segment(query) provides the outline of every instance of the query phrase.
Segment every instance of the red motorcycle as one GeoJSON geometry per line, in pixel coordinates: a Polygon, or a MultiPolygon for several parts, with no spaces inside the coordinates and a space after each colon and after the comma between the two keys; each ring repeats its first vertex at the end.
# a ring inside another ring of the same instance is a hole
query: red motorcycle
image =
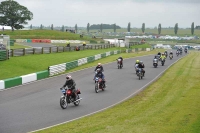
{"type": "Polygon", "coordinates": [[[79,94],[81,94],[80,89],[76,89],[78,90],[74,93],[76,93],[76,98],[75,95],[72,91],[72,90],[68,88],[68,89],[63,88],[59,89],[62,91],[63,95],[62,97],[61,95],[60,101],[60,105],[62,109],[66,109],[68,105],[68,104],[73,103],[74,103],[75,106],[78,106],[80,102],[80,100],[83,99],[79,97],[79,94]]]}
{"type": "Polygon", "coordinates": [[[103,80],[101,79],[103,78],[96,77],[95,80],[96,81],[95,86],[95,92],[98,93],[100,89],[101,90],[104,91],[105,89],[105,85],[103,80]]]}

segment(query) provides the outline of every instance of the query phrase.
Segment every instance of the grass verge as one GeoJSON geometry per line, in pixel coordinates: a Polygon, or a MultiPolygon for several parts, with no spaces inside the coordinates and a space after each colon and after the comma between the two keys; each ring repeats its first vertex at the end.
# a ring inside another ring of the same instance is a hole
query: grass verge
{"type": "Polygon", "coordinates": [[[100,113],[96,114],[52,128],[37,132],[40,133],[65,133],[69,132],[80,133],[125,133],[123,132],[132,133],[176,133],[198,133],[200,130],[200,105],[199,101],[200,93],[200,77],[199,72],[200,68],[199,64],[200,60],[200,52],[191,52],[189,55],[182,59],[165,72],[162,77],[148,87],[143,91],[134,97],[122,103],[104,111],[100,113]]]}

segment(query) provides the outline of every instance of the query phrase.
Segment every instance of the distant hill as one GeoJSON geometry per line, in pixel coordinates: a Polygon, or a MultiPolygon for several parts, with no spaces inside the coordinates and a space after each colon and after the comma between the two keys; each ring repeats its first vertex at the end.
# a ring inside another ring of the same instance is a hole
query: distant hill
{"type": "MultiPolygon", "coordinates": [[[[111,24],[102,24],[102,30],[103,29],[113,29],[114,28],[114,24],[109,25],[111,24]]],[[[101,24],[94,24],[90,26],[90,29],[100,29],[100,26],[101,24]]],[[[121,29],[121,27],[117,25],[116,24],[116,29],[121,29]]]]}

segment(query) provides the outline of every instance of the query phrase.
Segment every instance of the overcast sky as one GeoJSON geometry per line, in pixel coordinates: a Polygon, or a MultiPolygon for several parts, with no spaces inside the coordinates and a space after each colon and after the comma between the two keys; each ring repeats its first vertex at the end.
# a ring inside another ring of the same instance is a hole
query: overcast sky
{"type": "Polygon", "coordinates": [[[178,23],[179,27],[191,27],[191,23],[194,22],[195,26],[200,24],[200,16],[199,18],[200,10],[200,0],[16,0],[19,4],[28,8],[33,14],[33,19],[27,23],[28,25],[32,24],[34,26],[40,26],[41,24],[45,26],[49,26],[52,24],[55,26],[62,26],[62,25],[74,27],[76,23],[80,27],[86,27],[87,23],[94,24],[98,24],[102,23],[107,24],[111,24],[115,23],[122,27],[126,27],[130,21],[132,27],[136,27],[140,28],[144,22],[146,27],[154,27],[161,23],[162,27],[174,27],[175,23],[178,23]]]}

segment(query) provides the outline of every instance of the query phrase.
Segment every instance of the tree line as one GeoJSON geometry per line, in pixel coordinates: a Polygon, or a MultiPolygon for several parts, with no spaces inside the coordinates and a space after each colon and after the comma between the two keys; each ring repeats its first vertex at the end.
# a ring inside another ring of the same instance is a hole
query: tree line
{"type": "MultiPolygon", "coordinates": [[[[25,25],[29,23],[26,21],[29,21],[33,19],[33,13],[30,11],[25,7],[21,5],[17,2],[13,0],[5,0],[7,1],[2,1],[0,4],[0,25],[9,26],[11,26],[13,31],[15,30],[13,29],[21,29],[25,27],[22,25],[25,25]]],[[[114,32],[116,32],[116,29],[121,29],[121,27],[115,24],[96,24],[90,25],[88,22],[87,27],[87,32],[89,32],[90,31],[88,30],[97,29],[101,32],[103,32],[103,29],[113,29],[114,32]]],[[[193,36],[195,28],[196,29],[200,29],[200,26],[198,26],[194,27],[194,22],[192,22],[191,27],[191,33],[193,36]]],[[[174,27],[174,33],[177,34],[178,32],[179,27],[177,22],[174,27]]],[[[162,28],[160,22],[158,25],[158,34],[162,34],[161,33],[162,28]]],[[[131,32],[131,24],[129,21],[127,28],[127,32],[131,32]]],[[[145,32],[145,23],[142,23],[142,25],[141,29],[144,34],[145,32]]],[[[75,33],[75,32],[77,33],[78,28],[77,24],[75,24],[73,32],[75,33]]],[[[64,32],[65,31],[65,27],[63,24],[60,29],[60,30],[64,32]]],[[[40,28],[41,29],[45,28],[44,27],[41,23],[40,28]]],[[[54,27],[52,23],[51,28],[51,30],[54,30],[54,27]]],[[[34,28],[32,27],[34,26],[30,25],[30,29],[34,28]]],[[[70,28],[69,32],[71,30],[70,28]]],[[[67,32],[67,29],[66,30],[67,32]]]]}

